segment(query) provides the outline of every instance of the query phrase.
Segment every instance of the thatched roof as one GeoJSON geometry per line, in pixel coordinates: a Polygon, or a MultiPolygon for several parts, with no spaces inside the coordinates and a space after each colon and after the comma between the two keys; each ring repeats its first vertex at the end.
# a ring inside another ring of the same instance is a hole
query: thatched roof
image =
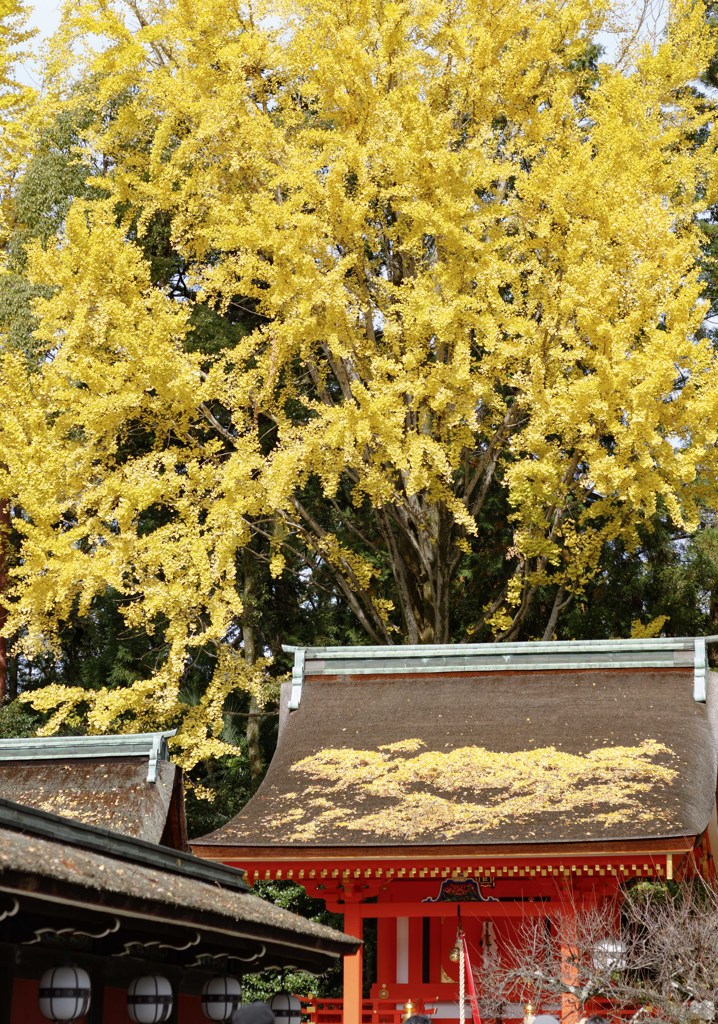
{"type": "Polygon", "coordinates": [[[716,703],[713,674],[709,672],[707,702],[694,699],[694,667],[590,667],[590,658],[567,669],[494,670],[449,672],[439,664],[433,672],[428,658],[418,672],[352,673],[350,660],[333,676],[330,665],[303,679],[300,707],[290,715],[265,781],[251,801],[231,822],[196,843],[209,854],[212,847],[275,848],[287,847],[332,848],[580,843],[699,835],[707,826],[715,803],[717,757],[712,715],[716,703]]]}
{"type": "Polygon", "coordinates": [[[55,945],[76,928],[97,956],[133,957],[164,942],[170,963],[208,970],[203,958],[226,957],[253,968],[294,966],[321,973],[344,953],[355,952],[359,942],[329,928],[309,921],[251,895],[239,871],[102,829],[86,826],[0,799],[0,902],[9,919],[5,927],[25,941],[35,929],[35,945],[55,945]]]}

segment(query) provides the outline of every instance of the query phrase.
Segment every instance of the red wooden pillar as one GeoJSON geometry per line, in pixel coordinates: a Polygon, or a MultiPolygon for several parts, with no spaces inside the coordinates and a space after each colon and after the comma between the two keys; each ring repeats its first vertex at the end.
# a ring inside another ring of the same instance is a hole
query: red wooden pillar
{"type": "Polygon", "coordinates": [[[408,972],[409,996],[415,1004],[417,1000],[416,994],[422,985],[423,935],[423,917],[411,917],[409,921],[408,950],[408,972]]]}
{"type": "MultiPolygon", "coordinates": [[[[362,1024],[363,955],[361,947],[355,954],[344,956],[343,971],[343,1011],[342,1024],[362,1024]]],[[[359,939],[363,939],[363,919],[360,914],[359,902],[350,902],[345,904],[343,928],[345,933],[359,939]]]]}
{"type": "Polygon", "coordinates": [[[377,965],[376,990],[381,991],[382,986],[394,985],[396,980],[396,951],[397,939],[395,918],[378,918],[377,925],[377,965]]]}

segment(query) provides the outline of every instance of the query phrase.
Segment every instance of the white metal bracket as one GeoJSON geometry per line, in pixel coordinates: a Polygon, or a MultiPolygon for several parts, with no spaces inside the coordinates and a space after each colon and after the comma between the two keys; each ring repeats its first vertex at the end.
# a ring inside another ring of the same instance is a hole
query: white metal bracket
{"type": "Polygon", "coordinates": [[[694,685],[693,696],[695,701],[700,702],[706,702],[706,681],[707,661],[706,638],[696,636],[695,641],[694,668],[694,685]]]}
{"type": "Polygon", "coordinates": [[[291,681],[291,691],[288,706],[290,710],[297,710],[300,704],[304,679],[306,649],[302,648],[291,648],[285,646],[283,649],[287,652],[294,652],[294,660],[291,681]]]}

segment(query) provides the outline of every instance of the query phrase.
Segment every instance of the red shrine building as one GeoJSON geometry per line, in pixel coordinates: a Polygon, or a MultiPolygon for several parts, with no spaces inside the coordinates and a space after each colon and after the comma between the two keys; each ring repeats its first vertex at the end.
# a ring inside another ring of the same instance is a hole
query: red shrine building
{"type": "MultiPolygon", "coordinates": [[[[451,955],[460,916],[474,964],[491,948],[499,949],[527,914],[551,920],[577,904],[615,900],[634,879],[676,879],[698,872],[711,877],[718,838],[716,820],[717,704],[714,674],[708,669],[708,640],[692,638],[421,647],[296,649],[292,681],[285,688],[278,746],[265,780],[248,805],[228,824],[191,845],[200,856],[244,868],[249,880],[290,879],[343,915],[344,931],[359,938],[376,929],[376,964],[367,970],[361,952],[344,957],[342,1013],[343,1024],[390,1020],[408,1003],[446,1023],[458,1019],[458,967],[451,955]]],[[[521,1003],[505,1008],[504,1021],[524,1017],[521,1003]]],[[[551,1011],[567,1020],[573,1009],[558,1006],[551,1011]]]]}

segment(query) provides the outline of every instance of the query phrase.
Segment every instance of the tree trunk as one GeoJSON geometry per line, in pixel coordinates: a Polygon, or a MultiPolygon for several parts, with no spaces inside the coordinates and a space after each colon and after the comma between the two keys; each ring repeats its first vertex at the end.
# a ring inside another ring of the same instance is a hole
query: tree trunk
{"type": "Polygon", "coordinates": [[[19,669],[17,656],[12,656],[8,655],[7,660],[7,701],[10,702],[16,698],[18,694],[18,685],[19,669]]]}
{"type": "Polygon", "coordinates": [[[447,644],[450,640],[450,590],[452,581],[460,560],[460,551],[457,545],[458,530],[451,515],[445,507],[438,503],[429,504],[415,495],[404,504],[384,507],[376,511],[377,522],[386,545],[396,586],[404,634],[409,644],[447,644]]]}
{"type": "MultiPolygon", "coordinates": [[[[7,573],[9,545],[10,511],[8,501],[0,501],[0,630],[4,629],[7,619],[7,611],[2,602],[8,584],[7,573]]],[[[8,691],[8,647],[6,638],[0,635],[0,706],[6,702],[8,691]]]]}
{"type": "Polygon", "coordinates": [[[562,612],[571,602],[573,598],[572,593],[567,596],[563,587],[559,587],[556,593],[549,618],[542,638],[545,642],[553,639],[558,620],[562,612]]]}
{"type": "MultiPolygon", "coordinates": [[[[242,625],[242,633],[244,656],[248,664],[255,664],[256,657],[256,563],[251,550],[245,549],[243,553],[244,573],[242,625]]],[[[261,779],[264,769],[260,739],[260,707],[256,697],[251,695],[245,735],[252,783],[255,787],[261,779]]]]}

